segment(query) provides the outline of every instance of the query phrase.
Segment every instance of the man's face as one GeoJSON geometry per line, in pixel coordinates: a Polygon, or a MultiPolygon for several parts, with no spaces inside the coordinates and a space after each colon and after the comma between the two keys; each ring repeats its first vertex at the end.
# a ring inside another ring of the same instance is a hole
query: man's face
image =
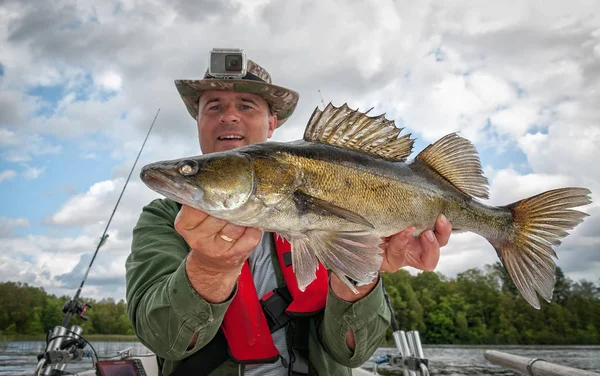
{"type": "Polygon", "coordinates": [[[197,119],[197,123],[200,146],[203,154],[228,150],[251,144],[267,141],[272,135],[277,123],[277,115],[270,115],[269,108],[267,102],[259,96],[254,94],[228,91],[207,91],[202,94],[199,100],[199,111],[197,119]]]}

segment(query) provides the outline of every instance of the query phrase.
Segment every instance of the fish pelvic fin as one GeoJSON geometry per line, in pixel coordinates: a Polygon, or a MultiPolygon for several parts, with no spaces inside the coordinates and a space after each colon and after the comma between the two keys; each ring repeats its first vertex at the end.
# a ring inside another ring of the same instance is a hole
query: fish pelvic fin
{"type": "Polygon", "coordinates": [[[309,142],[322,143],[368,154],[388,161],[401,162],[405,161],[412,152],[414,141],[409,134],[398,137],[403,128],[396,127],[393,121],[387,120],[384,114],[372,117],[366,116],[369,111],[365,112],[350,109],[345,103],[341,108],[330,104],[322,111],[317,107],[311,116],[304,133],[304,140],[309,142]]]}
{"type": "Polygon", "coordinates": [[[324,267],[337,275],[343,283],[351,289],[354,293],[359,294],[357,290],[347,277],[351,278],[360,285],[365,285],[373,282],[376,278],[383,259],[380,254],[382,251],[379,245],[382,241],[379,237],[369,233],[343,232],[333,232],[317,230],[312,230],[300,236],[291,236],[290,241],[292,248],[292,263],[300,291],[305,291],[306,287],[315,279],[319,260],[324,267]]]}
{"type": "Polygon", "coordinates": [[[486,199],[489,197],[488,186],[488,181],[483,172],[477,151],[472,143],[468,140],[459,136],[455,133],[451,133],[425,148],[417,155],[416,160],[425,164],[434,170],[461,191],[469,196],[486,199]]]}
{"type": "Polygon", "coordinates": [[[513,235],[501,241],[490,241],[515,285],[525,300],[536,309],[540,309],[540,304],[536,292],[549,303],[552,299],[555,283],[555,263],[553,258],[558,258],[552,246],[560,246],[562,238],[568,235],[567,230],[572,229],[580,223],[588,214],[570,208],[591,204],[590,191],[584,188],[561,188],[542,193],[506,206],[512,213],[514,231],[513,235]]]}

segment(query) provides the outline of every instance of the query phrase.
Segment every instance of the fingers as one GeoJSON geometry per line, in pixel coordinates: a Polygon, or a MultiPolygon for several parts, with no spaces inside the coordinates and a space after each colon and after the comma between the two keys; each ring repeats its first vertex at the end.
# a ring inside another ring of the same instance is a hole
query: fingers
{"type": "Polygon", "coordinates": [[[245,227],[236,225],[223,221],[226,224],[218,230],[218,234],[223,240],[231,242],[235,241],[242,237],[246,228],[245,227]]]}
{"type": "Polygon", "coordinates": [[[412,227],[390,237],[388,242],[382,247],[385,251],[384,261],[380,270],[390,272],[394,272],[405,266],[409,266],[426,271],[433,271],[436,267],[439,261],[440,255],[440,248],[447,245],[452,231],[452,225],[442,213],[437,219],[435,225],[435,231],[425,230],[416,238],[411,235],[416,227],[412,227]]]}
{"type": "Polygon", "coordinates": [[[192,248],[196,248],[194,243],[202,241],[204,244],[208,238],[213,240],[227,243],[231,243],[243,235],[245,227],[234,225],[224,220],[213,217],[203,212],[185,205],[183,205],[174,223],[176,229],[186,240],[192,248]],[[219,237],[222,233],[223,237],[219,237]]]}
{"type": "Polygon", "coordinates": [[[442,247],[448,243],[452,230],[452,225],[443,214],[440,214],[436,221],[435,229],[435,233],[437,240],[438,244],[442,247]]]}
{"type": "Polygon", "coordinates": [[[250,253],[261,241],[263,235],[263,231],[255,228],[247,227],[242,227],[243,231],[242,235],[235,241],[232,247],[232,251],[239,249],[242,250],[248,250],[248,257],[250,253]]]}
{"type": "Polygon", "coordinates": [[[410,258],[413,267],[426,271],[433,271],[437,265],[440,257],[440,245],[438,240],[434,233],[430,230],[425,230],[419,237],[419,242],[421,247],[414,252],[409,251],[410,258]]]}
{"type": "Polygon", "coordinates": [[[380,268],[381,271],[388,272],[394,272],[406,265],[406,257],[408,246],[413,237],[412,234],[416,227],[410,227],[387,239],[388,241],[383,244],[384,254],[384,259],[380,268]]]}
{"type": "Polygon", "coordinates": [[[419,247],[410,248],[409,254],[407,256],[407,263],[411,266],[426,271],[433,271],[436,267],[439,261],[440,255],[440,248],[447,245],[452,231],[452,227],[450,223],[444,215],[440,214],[436,220],[435,231],[425,230],[419,237],[419,247]]]}
{"type": "Polygon", "coordinates": [[[174,224],[177,231],[181,233],[183,231],[192,230],[205,220],[208,216],[208,214],[194,208],[184,205],[183,204],[175,220],[174,224]]]}
{"type": "Polygon", "coordinates": [[[241,266],[261,240],[263,234],[261,230],[235,225],[224,220],[216,218],[193,208],[183,205],[175,221],[175,229],[185,240],[191,249],[191,256],[196,264],[208,270],[223,272],[239,270],[241,266]]]}

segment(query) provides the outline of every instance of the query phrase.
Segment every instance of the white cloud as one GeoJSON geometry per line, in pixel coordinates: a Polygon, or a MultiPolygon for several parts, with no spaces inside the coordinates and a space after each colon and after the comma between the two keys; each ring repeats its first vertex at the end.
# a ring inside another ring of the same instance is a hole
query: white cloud
{"type": "Polygon", "coordinates": [[[5,170],[0,172],[0,182],[11,180],[19,176],[23,176],[26,179],[31,180],[39,178],[44,172],[44,168],[38,168],[32,167],[26,164],[23,164],[23,169],[20,173],[14,170],[10,169],[5,170]]]}
{"type": "Polygon", "coordinates": [[[24,169],[22,173],[22,174],[26,179],[31,180],[39,178],[43,173],[45,169],[43,168],[38,168],[30,166],[26,164],[23,165],[24,169]]]}
{"type": "Polygon", "coordinates": [[[38,134],[30,134],[26,132],[16,132],[6,129],[0,128],[0,143],[3,147],[0,150],[2,158],[7,161],[12,162],[24,162],[32,160],[32,157],[49,154],[57,154],[61,152],[63,146],[52,143],[38,134]]]}
{"type": "MultiPolygon", "coordinates": [[[[94,184],[86,193],[73,196],[53,215],[47,219],[48,223],[53,225],[90,227],[91,226],[105,226],[111,214],[125,183],[125,178],[99,182],[94,184]]],[[[133,227],[131,222],[138,216],[144,204],[159,196],[140,182],[138,177],[132,177],[120,202],[119,207],[114,219],[118,228],[125,229],[133,227]],[[118,223],[129,226],[130,227],[120,227],[118,223]]]]}
{"type": "Polygon", "coordinates": [[[0,146],[4,147],[17,144],[16,136],[14,132],[7,129],[0,128],[0,146]]]}
{"type": "Polygon", "coordinates": [[[95,79],[95,83],[101,87],[105,89],[110,90],[117,91],[121,89],[122,79],[120,75],[112,71],[106,71],[99,74],[95,79]]]}
{"type": "Polygon", "coordinates": [[[497,112],[490,117],[491,122],[496,128],[499,133],[509,133],[513,138],[517,138],[525,134],[529,128],[533,126],[538,118],[536,108],[530,105],[520,104],[497,112]]]}
{"type": "Polygon", "coordinates": [[[16,176],[17,176],[17,172],[13,170],[5,170],[0,172],[0,183],[3,181],[11,180],[12,179],[16,176]]]}
{"type": "Polygon", "coordinates": [[[26,227],[30,224],[27,218],[16,218],[0,217],[0,236],[7,236],[12,233],[14,228],[21,227],[26,227]]]}
{"type": "MultiPolygon", "coordinates": [[[[48,221],[55,226],[75,226],[81,229],[82,234],[76,237],[54,236],[31,236],[22,237],[12,234],[12,228],[26,225],[25,219],[0,218],[0,233],[3,250],[0,254],[0,274],[4,280],[17,280],[44,287],[53,293],[72,295],[81,281],[106,225],[124,183],[124,179],[96,183],[85,194],[74,196],[48,221]]],[[[86,285],[84,295],[96,298],[111,297],[118,299],[124,298],[125,259],[130,251],[131,233],[143,206],[159,196],[150,190],[135,177],[130,182],[108,230],[109,238],[101,248],[90,272],[86,285]]]]}

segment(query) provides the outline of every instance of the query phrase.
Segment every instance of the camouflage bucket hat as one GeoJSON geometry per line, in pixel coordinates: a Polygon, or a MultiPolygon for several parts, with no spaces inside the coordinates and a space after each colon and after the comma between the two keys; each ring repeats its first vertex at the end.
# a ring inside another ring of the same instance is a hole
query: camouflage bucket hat
{"type": "Polygon", "coordinates": [[[247,75],[241,79],[224,79],[210,78],[207,70],[203,80],[175,80],[175,85],[190,115],[196,120],[199,109],[198,103],[200,95],[205,91],[215,90],[219,90],[243,92],[259,95],[269,103],[273,112],[277,115],[277,127],[281,126],[292,114],[295,109],[300,95],[295,91],[271,84],[271,78],[269,73],[263,68],[251,60],[247,60],[247,75]]]}

